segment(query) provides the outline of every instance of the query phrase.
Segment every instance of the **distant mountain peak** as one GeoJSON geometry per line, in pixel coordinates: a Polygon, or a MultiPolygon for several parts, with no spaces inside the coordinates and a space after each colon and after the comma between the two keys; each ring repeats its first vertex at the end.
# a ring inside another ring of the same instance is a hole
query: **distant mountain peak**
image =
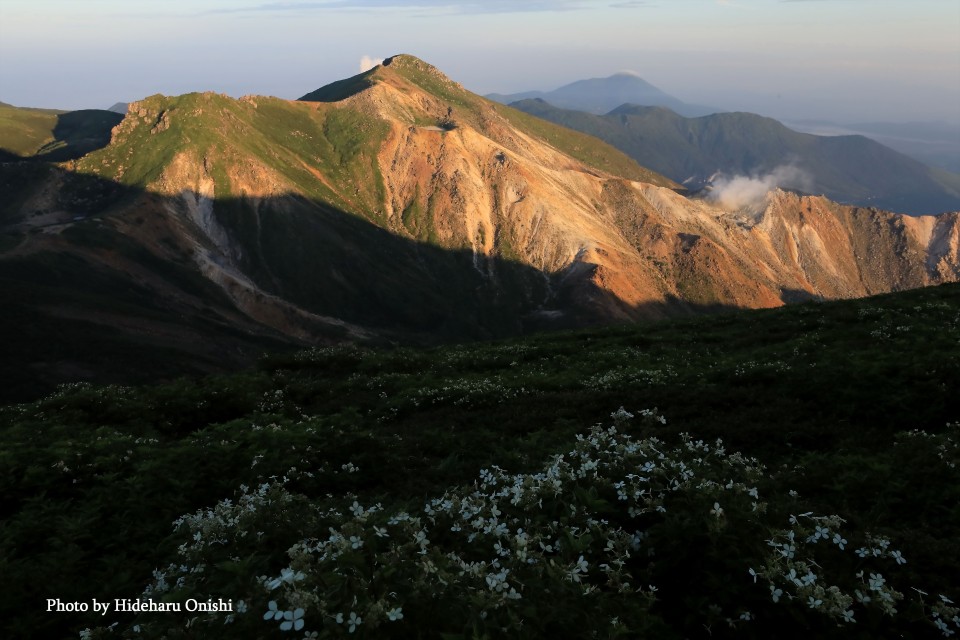
{"type": "Polygon", "coordinates": [[[548,92],[536,91],[505,95],[499,94],[489,94],[488,98],[508,105],[519,100],[539,98],[556,107],[584,111],[595,114],[604,114],[627,103],[646,106],[666,107],[679,114],[690,117],[696,117],[715,113],[722,110],[709,107],[689,104],[667,93],[645,80],[635,71],[623,70],[606,77],[596,77],[573,82],[548,92]]]}

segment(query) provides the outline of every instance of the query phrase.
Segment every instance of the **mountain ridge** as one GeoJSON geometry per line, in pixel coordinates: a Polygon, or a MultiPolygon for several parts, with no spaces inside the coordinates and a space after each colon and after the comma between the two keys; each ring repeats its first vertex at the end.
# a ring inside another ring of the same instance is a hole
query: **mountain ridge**
{"type": "MultiPolygon", "coordinates": [[[[384,65],[312,95],[334,101],[311,102],[256,96],[235,99],[213,93],[149,97],[132,104],[107,145],[61,165],[24,160],[0,163],[0,185],[8,198],[0,207],[0,277],[9,291],[32,291],[41,273],[46,286],[18,300],[10,323],[26,317],[43,330],[111,339],[121,321],[127,336],[153,357],[230,328],[238,355],[268,343],[305,344],[360,340],[413,341],[484,339],[534,330],[665,317],[732,308],[772,307],[799,300],[855,297],[958,279],[958,214],[911,219],[873,209],[842,206],[825,199],[775,190],[750,209],[726,210],[707,199],[687,197],[678,184],[648,170],[603,143],[473,95],[428,64],[410,56],[396,56],[384,65]],[[72,296],[57,296],[56,274],[70,274],[72,296]],[[111,315],[98,311],[115,299],[124,304],[111,315]]],[[[61,344],[62,351],[23,352],[7,363],[18,370],[49,371],[104,368],[76,347],[61,344]]]]}
{"type": "Polygon", "coordinates": [[[802,170],[810,177],[806,190],[825,194],[834,200],[862,206],[872,206],[916,214],[931,214],[960,209],[960,176],[933,169],[863,136],[817,136],[793,131],[775,119],[744,112],[719,113],[697,118],[685,118],[665,108],[624,104],[601,116],[556,107],[544,101],[522,101],[511,105],[533,115],[594,135],[617,147],[639,162],[695,189],[708,184],[715,173],[754,176],[770,172],[779,166],[790,165],[802,170]]]}

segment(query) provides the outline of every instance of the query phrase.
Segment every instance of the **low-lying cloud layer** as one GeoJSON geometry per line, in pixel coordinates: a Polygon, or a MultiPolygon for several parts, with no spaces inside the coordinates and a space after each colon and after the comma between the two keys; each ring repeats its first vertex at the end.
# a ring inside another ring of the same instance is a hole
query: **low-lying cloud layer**
{"type": "Polygon", "coordinates": [[[723,208],[732,211],[746,209],[753,210],[761,208],[764,204],[768,193],[777,188],[787,188],[808,191],[812,190],[812,177],[805,171],[794,165],[781,165],[767,174],[750,176],[741,175],[729,177],[722,176],[713,182],[708,198],[723,208]]]}

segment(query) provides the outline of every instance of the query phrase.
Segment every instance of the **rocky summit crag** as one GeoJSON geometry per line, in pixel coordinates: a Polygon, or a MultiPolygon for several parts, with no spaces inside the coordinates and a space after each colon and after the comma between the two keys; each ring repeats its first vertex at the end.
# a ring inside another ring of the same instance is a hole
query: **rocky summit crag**
{"type": "Polygon", "coordinates": [[[474,95],[423,61],[401,54],[361,75],[323,87],[296,101],[256,96],[235,99],[211,93],[151,97],[132,103],[105,146],[60,164],[20,155],[0,164],[0,282],[10,303],[3,319],[6,335],[21,335],[20,343],[6,346],[4,377],[22,382],[22,392],[67,379],[136,380],[139,375],[211,370],[231,366],[282,345],[364,339],[426,341],[496,337],[537,329],[655,318],[727,308],[774,307],[791,301],[856,297],[959,279],[960,213],[912,218],[775,189],[756,206],[730,211],[686,194],[678,184],[637,164],[607,144],[474,95]]]}

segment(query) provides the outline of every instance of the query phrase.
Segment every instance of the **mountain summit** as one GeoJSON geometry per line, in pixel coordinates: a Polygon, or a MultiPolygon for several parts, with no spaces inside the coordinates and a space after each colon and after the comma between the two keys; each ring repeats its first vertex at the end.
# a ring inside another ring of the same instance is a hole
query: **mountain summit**
{"type": "Polygon", "coordinates": [[[297,102],[253,95],[239,99],[211,93],[152,97],[133,103],[105,146],[60,166],[31,159],[0,164],[2,239],[0,246],[0,280],[11,294],[3,321],[9,335],[20,335],[23,347],[3,363],[50,383],[79,376],[127,379],[150,362],[205,370],[240,360],[282,342],[299,344],[374,339],[429,341],[502,336],[535,329],[662,317],[733,307],[769,307],[803,299],[852,297],[958,279],[958,214],[910,218],[777,190],[761,195],[748,207],[728,211],[707,199],[690,199],[676,183],[642,167],[605,143],[474,95],[422,60],[402,54],[363,74],[320,88],[297,102]]]}

